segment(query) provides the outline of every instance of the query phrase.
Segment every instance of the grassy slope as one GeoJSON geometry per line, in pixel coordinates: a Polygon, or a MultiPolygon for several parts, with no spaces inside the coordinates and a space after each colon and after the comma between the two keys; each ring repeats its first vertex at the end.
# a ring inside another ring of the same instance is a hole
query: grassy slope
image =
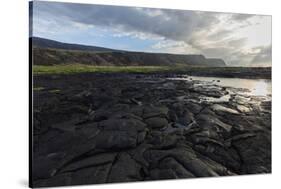
{"type": "Polygon", "coordinates": [[[161,72],[165,72],[171,70],[171,67],[163,66],[97,66],[78,64],[69,64],[67,65],[60,65],[48,66],[34,65],[33,68],[33,73],[38,74],[62,74],[83,73],[90,72],[99,73],[142,73],[161,72]]]}
{"type": "Polygon", "coordinates": [[[89,72],[94,73],[178,73],[191,75],[206,76],[230,77],[253,78],[262,78],[271,79],[271,68],[267,68],[239,67],[194,67],[181,65],[169,66],[98,66],[79,64],[67,64],[63,65],[57,65],[49,66],[33,65],[33,73],[37,75],[40,74],[64,74],[87,73],[89,72]]]}

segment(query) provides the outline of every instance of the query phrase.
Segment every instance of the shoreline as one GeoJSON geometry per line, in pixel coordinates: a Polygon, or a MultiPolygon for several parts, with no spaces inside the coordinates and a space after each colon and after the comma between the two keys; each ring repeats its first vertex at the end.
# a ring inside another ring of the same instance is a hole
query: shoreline
{"type": "Polygon", "coordinates": [[[41,75],[34,77],[34,87],[39,90],[33,90],[34,113],[33,152],[34,163],[33,172],[34,187],[70,185],[88,183],[114,183],[114,182],[186,178],[210,177],[266,173],[271,173],[271,101],[257,96],[251,96],[240,94],[242,89],[234,88],[227,88],[215,85],[195,85],[199,81],[191,80],[169,80],[165,78],[154,77],[148,78],[146,76],[140,77],[130,75],[98,74],[87,73],[86,74],[52,75],[41,75]],[[208,99],[218,99],[226,95],[230,96],[228,100],[222,102],[212,101],[208,99]],[[92,174],[99,175],[99,179],[92,178],[92,174]]]}
{"type": "Polygon", "coordinates": [[[196,76],[201,77],[208,77],[227,78],[248,79],[261,79],[270,80],[272,79],[271,75],[269,76],[262,76],[238,74],[228,73],[223,73],[219,74],[215,73],[187,73],[189,72],[183,73],[179,73],[181,72],[175,73],[169,73],[165,72],[159,73],[161,72],[147,73],[140,73],[136,72],[126,73],[119,73],[91,72],[81,72],[77,73],[33,73],[34,75],[33,74],[34,77],[51,76],[57,77],[68,75],[93,75],[100,76],[117,77],[121,76],[130,77],[130,76],[135,77],[143,77],[166,78],[171,78],[175,77],[180,78],[196,76]]]}

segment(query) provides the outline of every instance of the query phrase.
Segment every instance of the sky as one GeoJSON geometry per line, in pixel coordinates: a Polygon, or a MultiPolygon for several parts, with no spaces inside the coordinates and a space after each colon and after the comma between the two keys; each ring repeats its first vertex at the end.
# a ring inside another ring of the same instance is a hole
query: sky
{"type": "Polygon", "coordinates": [[[259,15],[224,13],[195,11],[168,9],[144,8],[86,4],[64,3],[41,1],[33,1],[33,20],[32,36],[41,37],[68,43],[73,43],[82,44],[133,51],[155,52],[181,54],[202,54],[208,58],[221,58],[230,66],[271,66],[272,57],[271,56],[272,49],[271,36],[271,16],[259,15]]]}

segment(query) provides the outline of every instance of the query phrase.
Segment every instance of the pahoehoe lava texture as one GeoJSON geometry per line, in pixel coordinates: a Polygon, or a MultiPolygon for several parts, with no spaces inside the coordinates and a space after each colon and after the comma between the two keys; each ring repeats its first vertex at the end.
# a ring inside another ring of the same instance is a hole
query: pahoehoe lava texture
{"type": "Polygon", "coordinates": [[[271,102],[262,98],[232,93],[229,102],[215,102],[201,100],[207,97],[218,98],[229,93],[229,91],[237,89],[214,86],[212,90],[196,86],[197,81],[185,80],[168,80],[162,75],[154,76],[111,74],[92,74],[57,75],[42,75],[34,76],[33,113],[34,117],[33,124],[33,187],[121,182],[200,177],[207,177],[267,173],[271,173],[271,102]]]}

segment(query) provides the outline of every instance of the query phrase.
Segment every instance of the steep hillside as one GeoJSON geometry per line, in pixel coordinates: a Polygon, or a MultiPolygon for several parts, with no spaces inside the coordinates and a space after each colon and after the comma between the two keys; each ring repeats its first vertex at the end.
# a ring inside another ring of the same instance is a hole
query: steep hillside
{"type": "Polygon", "coordinates": [[[119,51],[117,50],[106,48],[93,46],[89,46],[85,45],[77,44],[64,43],[53,40],[42,38],[37,37],[33,37],[29,39],[32,40],[33,47],[48,48],[60,49],[69,50],[73,50],[90,51],[119,51]]]}
{"type": "Polygon", "coordinates": [[[156,53],[135,52],[129,51],[122,51],[100,47],[71,44],[62,43],[55,41],[46,39],[38,38],[31,38],[32,42],[33,52],[33,63],[36,65],[46,65],[69,64],[78,63],[82,64],[95,65],[99,65],[106,66],[104,65],[125,66],[156,66],[182,64],[187,65],[198,66],[221,67],[226,66],[225,62],[221,59],[208,59],[201,55],[188,55],[178,54],[156,53]]]}
{"type": "Polygon", "coordinates": [[[67,64],[78,63],[82,64],[97,65],[133,66],[147,66],[151,65],[156,66],[181,64],[199,66],[204,66],[217,67],[226,66],[223,60],[219,59],[207,59],[202,55],[186,55],[164,54],[149,53],[135,52],[102,52],[80,51],[60,50],[56,49],[34,48],[33,51],[33,63],[36,65],[46,65],[67,64]]]}

